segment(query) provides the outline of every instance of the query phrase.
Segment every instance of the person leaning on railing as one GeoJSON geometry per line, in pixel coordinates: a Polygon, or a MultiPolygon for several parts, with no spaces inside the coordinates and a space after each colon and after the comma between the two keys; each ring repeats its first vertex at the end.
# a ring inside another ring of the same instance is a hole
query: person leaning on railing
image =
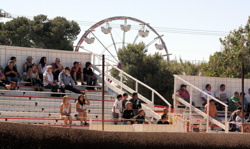
{"type": "MultiPolygon", "coordinates": [[[[187,102],[190,103],[190,95],[186,88],[188,86],[184,84],[183,83],[180,87],[180,88],[176,93],[177,96],[183,99],[187,102]]],[[[195,104],[192,100],[192,105],[195,106],[195,104]]],[[[183,105],[182,102],[181,105],[183,105]]]]}
{"type": "Polygon", "coordinates": [[[121,123],[124,125],[129,125],[136,124],[135,120],[135,116],[134,112],[132,108],[132,103],[130,102],[126,102],[126,108],[123,112],[122,119],[123,122],[121,123]]]}
{"type": "Polygon", "coordinates": [[[58,78],[61,88],[62,92],[65,93],[65,89],[68,90],[72,91],[72,92],[80,94],[85,94],[79,90],[75,88],[75,84],[73,79],[72,78],[70,74],[70,69],[71,68],[67,67],[59,74],[59,80],[58,78]]]}
{"type": "MultiPolygon", "coordinates": [[[[214,94],[211,90],[211,86],[212,85],[208,84],[206,86],[206,90],[205,88],[204,92],[212,96],[213,98],[214,96],[214,94]]],[[[201,105],[205,106],[207,104],[207,100],[211,99],[212,98],[207,99],[207,94],[206,96],[203,92],[201,95],[201,100],[202,98],[203,104],[201,105]]]]}
{"type": "Polygon", "coordinates": [[[142,108],[141,103],[142,102],[138,99],[138,95],[135,91],[132,95],[132,99],[128,100],[132,103],[132,109],[134,110],[134,114],[137,115],[138,115],[138,110],[142,108]]]}
{"type": "Polygon", "coordinates": [[[71,110],[71,104],[69,102],[69,96],[64,96],[63,98],[63,102],[60,107],[60,118],[64,120],[64,125],[67,125],[67,122],[68,120],[71,128],[72,123],[71,110]]]}

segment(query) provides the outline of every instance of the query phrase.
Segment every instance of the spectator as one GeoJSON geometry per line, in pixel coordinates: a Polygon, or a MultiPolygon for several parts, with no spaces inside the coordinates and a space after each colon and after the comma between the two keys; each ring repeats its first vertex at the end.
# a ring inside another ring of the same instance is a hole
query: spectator
{"type": "MultiPolygon", "coordinates": [[[[119,118],[119,116],[122,112],[122,100],[121,102],[122,98],[122,96],[120,93],[117,97],[117,99],[114,103],[112,110],[114,121],[117,121],[119,118]]],[[[114,124],[117,124],[117,122],[114,122],[114,124]]]]}
{"type": "Polygon", "coordinates": [[[71,128],[72,122],[72,118],[70,114],[71,114],[71,104],[69,102],[69,96],[64,96],[63,98],[63,102],[60,107],[60,118],[64,120],[64,125],[67,125],[67,122],[68,120],[71,128]]]}
{"type": "Polygon", "coordinates": [[[156,123],[159,124],[169,124],[168,120],[167,122],[168,119],[167,114],[163,114],[161,117],[161,119],[156,123]]]}
{"type": "Polygon", "coordinates": [[[74,65],[71,69],[71,75],[74,80],[76,86],[77,84],[77,80],[81,79],[82,86],[83,84],[84,86],[83,79],[84,81],[84,76],[82,66],[81,68],[81,63],[80,63],[76,61],[72,64],[74,65]]]}
{"type": "Polygon", "coordinates": [[[49,88],[47,89],[51,89],[52,92],[58,92],[56,91],[60,88],[59,87],[56,83],[52,82],[54,81],[53,79],[52,66],[50,65],[48,66],[47,66],[46,70],[43,75],[43,83],[44,87],[49,88]]]}
{"type": "Polygon", "coordinates": [[[54,63],[51,64],[51,65],[53,69],[54,80],[55,82],[59,82],[58,77],[61,72],[62,72],[63,68],[63,67],[60,63],[60,59],[58,58],[56,58],[54,63]]]}
{"type": "MultiPolygon", "coordinates": [[[[242,112],[241,111],[237,111],[236,114],[237,115],[235,121],[236,119],[236,131],[239,131],[240,133],[241,129],[242,121],[241,116],[242,118],[242,112]]],[[[246,122],[245,118],[244,120],[244,124],[246,122]]]]}
{"type": "MultiPolygon", "coordinates": [[[[215,105],[215,102],[212,98],[209,102],[209,116],[210,116],[215,119],[219,121],[222,121],[218,118],[217,113],[217,109],[215,105]]],[[[205,108],[204,113],[207,113],[207,103],[204,108],[204,110],[205,108]]]]}
{"type": "Polygon", "coordinates": [[[8,64],[9,65],[5,67],[4,73],[6,77],[7,83],[11,83],[9,82],[14,81],[16,84],[18,86],[20,82],[20,79],[17,77],[18,73],[16,69],[16,67],[14,67],[14,63],[11,59],[8,64]]]}
{"type": "MultiPolygon", "coordinates": [[[[216,93],[215,97],[224,103],[228,105],[229,101],[229,100],[225,91],[226,86],[224,85],[226,84],[222,84],[221,83],[220,88],[216,93]]],[[[218,102],[215,102],[215,104],[218,110],[222,111],[223,110],[225,109],[222,109],[226,107],[222,106],[223,105],[218,102]]]]}
{"type": "Polygon", "coordinates": [[[14,62],[14,66],[17,71],[17,77],[21,80],[22,79],[20,73],[19,75],[18,70],[16,64],[16,57],[11,57],[10,60],[12,60],[14,62]]]}
{"type": "Polygon", "coordinates": [[[91,68],[91,63],[90,62],[86,62],[84,70],[83,69],[85,81],[87,81],[87,85],[90,86],[88,85],[92,86],[95,86],[96,84],[97,79],[95,77],[93,72],[91,68]]]}
{"type": "Polygon", "coordinates": [[[139,109],[138,113],[140,113],[136,116],[136,120],[137,124],[148,124],[147,120],[146,122],[145,119],[145,111],[143,109],[139,109]]]}
{"type": "MultiPolygon", "coordinates": [[[[181,98],[185,100],[186,102],[190,103],[190,97],[189,93],[186,89],[186,86],[188,85],[182,84],[180,88],[177,92],[176,95],[181,98]]],[[[195,106],[195,104],[192,100],[192,105],[195,106]]]]}
{"type": "Polygon", "coordinates": [[[61,88],[62,92],[65,93],[65,89],[69,90],[75,93],[81,94],[85,94],[84,93],[75,88],[75,85],[73,80],[70,74],[70,69],[71,68],[67,67],[59,74],[59,81],[61,88]]]}
{"type": "MultiPolygon", "coordinates": [[[[27,81],[30,81],[32,86],[37,86],[35,85],[42,86],[42,83],[39,77],[39,75],[37,67],[35,63],[33,63],[31,68],[28,70],[27,81]]],[[[39,89],[35,88],[36,91],[39,89]]]]}
{"type": "Polygon", "coordinates": [[[250,89],[249,87],[248,92],[245,97],[246,97],[248,104],[248,105],[247,108],[248,106],[247,112],[250,112],[250,89]]]}
{"type": "MultiPolygon", "coordinates": [[[[236,122],[237,113],[240,112],[241,112],[241,107],[240,107],[232,113],[229,119],[229,122],[236,122]]],[[[235,131],[236,129],[236,124],[232,123],[229,123],[229,131],[235,131]]]]}
{"type": "Polygon", "coordinates": [[[127,107],[125,106],[126,102],[130,101],[128,99],[128,95],[129,94],[125,93],[123,95],[124,100],[123,98],[122,104],[122,108],[123,110],[127,107]]]}
{"type": "Polygon", "coordinates": [[[135,116],[134,112],[132,108],[132,103],[130,102],[126,102],[126,108],[123,112],[122,119],[123,122],[121,123],[124,125],[131,125],[135,123],[136,124],[135,120],[135,116]]]}
{"type": "Polygon", "coordinates": [[[47,61],[46,57],[42,57],[40,60],[38,67],[39,77],[43,83],[43,75],[45,72],[47,67],[47,63],[46,65],[47,61]]]}
{"type": "Polygon", "coordinates": [[[240,108],[240,102],[239,104],[240,99],[239,94],[237,91],[234,93],[234,96],[232,96],[229,102],[228,110],[232,112],[235,111],[239,106],[240,108]]]}
{"type": "MultiPolygon", "coordinates": [[[[245,97],[245,93],[243,93],[244,101],[244,111],[247,111],[248,106],[247,99],[245,97]]],[[[242,91],[240,94],[240,101],[239,102],[241,106],[242,104],[242,99],[241,101],[242,97],[242,91]]]]}
{"type": "MultiPolygon", "coordinates": [[[[168,112],[169,112],[167,108],[164,108],[163,110],[163,114],[160,115],[161,117],[164,113],[165,114],[167,115],[167,120],[168,122],[168,112]]],[[[170,118],[170,122],[168,123],[173,124],[173,120],[171,116],[169,116],[170,118]]]]}
{"type": "Polygon", "coordinates": [[[0,86],[2,86],[6,88],[8,90],[12,89],[11,88],[11,85],[7,85],[6,83],[6,79],[3,73],[2,74],[3,71],[3,69],[0,64],[0,71],[1,69],[0,76],[0,86]]]}
{"type": "MultiPolygon", "coordinates": [[[[211,90],[211,86],[212,85],[208,84],[206,86],[206,90],[205,88],[204,92],[212,96],[213,98],[214,96],[214,95],[212,91],[211,90]]],[[[203,92],[201,95],[201,100],[202,98],[203,104],[201,105],[205,106],[207,103],[207,94],[206,96],[203,92]]]]}
{"type": "Polygon", "coordinates": [[[90,105],[90,103],[86,96],[87,95],[82,95],[82,94],[78,96],[78,100],[76,104],[76,113],[78,114],[75,114],[75,118],[76,116],[79,120],[80,118],[81,125],[89,125],[87,122],[87,112],[86,112],[87,110],[85,106],[86,105],[90,105]],[[84,121],[85,123],[82,122],[84,121]]]}
{"type": "Polygon", "coordinates": [[[139,99],[138,100],[138,95],[136,92],[132,94],[132,99],[128,100],[132,103],[133,107],[133,108],[135,115],[138,115],[138,110],[141,109],[141,103],[139,99]]]}
{"type": "Polygon", "coordinates": [[[30,56],[28,56],[26,60],[28,61],[24,63],[23,68],[23,78],[25,81],[29,78],[26,77],[29,75],[29,68],[33,67],[32,66],[32,62],[33,58],[30,56]]]}

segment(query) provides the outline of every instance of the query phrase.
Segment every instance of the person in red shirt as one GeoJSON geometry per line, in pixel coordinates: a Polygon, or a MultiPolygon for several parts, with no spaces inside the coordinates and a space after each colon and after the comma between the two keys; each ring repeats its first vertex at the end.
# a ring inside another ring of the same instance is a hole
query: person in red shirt
{"type": "MultiPolygon", "coordinates": [[[[190,97],[189,93],[186,88],[187,85],[183,84],[182,84],[180,88],[176,93],[177,96],[183,99],[188,102],[190,102],[190,97]]],[[[192,105],[195,106],[195,104],[192,100],[192,105]]]]}
{"type": "Polygon", "coordinates": [[[83,86],[84,84],[83,82],[84,80],[83,70],[81,66],[81,61],[80,63],[76,61],[72,64],[74,65],[71,69],[71,75],[76,85],[77,85],[77,80],[81,79],[81,82],[83,86]]]}

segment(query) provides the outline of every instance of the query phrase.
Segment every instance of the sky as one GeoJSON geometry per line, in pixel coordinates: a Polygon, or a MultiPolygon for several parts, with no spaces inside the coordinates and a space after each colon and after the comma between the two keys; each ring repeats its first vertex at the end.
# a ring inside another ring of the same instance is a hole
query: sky
{"type": "MultiPolygon", "coordinates": [[[[221,51],[223,48],[219,42],[219,38],[224,38],[231,31],[245,25],[250,15],[250,0],[174,0],[128,0],[124,1],[116,0],[73,0],[69,1],[63,0],[45,0],[41,1],[29,0],[9,0],[1,2],[0,8],[11,14],[13,17],[24,16],[31,18],[34,16],[41,14],[45,14],[50,18],[61,16],[69,20],[74,20],[80,24],[81,32],[74,44],[75,45],[86,30],[97,22],[106,18],[117,16],[127,16],[136,18],[150,24],[150,26],[157,28],[157,32],[161,35],[168,49],[168,53],[171,54],[170,60],[182,58],[183,60],[194,61],[208,61],[210,55],[217,51],[221,51]],[[206,30],[206,32],[201,35],[194,34],[198,31],[196,30],[206,30]],[[165,28],[160,30],[159,27],[165,28]],[[211,34],[215,32],[216,30],[216,34],[211,34]]],[[[117,25],[125,23],[122,21],[112,21],[109,26],[116,25],[112,30],[115,42],[122,42],[123,33],[117,25]]],[[[96,39],[93,45],[88,45],[84,43],[83,47],[96,53],[100,54],[104,49],[96,39]]],[[[111,40],[107,38],[108,36],[101,33],[100,29],[96,29],[95,34],[105,46],[112,44],[111,40]]],[[[137,34],[137,29],[130,32],[126,33],[126,42],[131,43],[137,34]]],[[[148,43],[153,40],[156,36],[154,33],[150,32],[150,36],[145,39],[139,39],[138,42],[141,41],[148,43]]],[[[166,55],[166,51],[157,51],[153,44],[148,48],[149,54],[154,54],[156,51],[166,55]]],[[[140,28],[138,23],[130,21],[128,21],[135,29],[140,28]]],[[[115,53],[113,47],[110,48],[111,53],[115,53]]],[[[10,19],[1,19],[0,21],[5,22],[10,19]]],[[[160,40],[155,42],[160,44],[160,40]]]]}

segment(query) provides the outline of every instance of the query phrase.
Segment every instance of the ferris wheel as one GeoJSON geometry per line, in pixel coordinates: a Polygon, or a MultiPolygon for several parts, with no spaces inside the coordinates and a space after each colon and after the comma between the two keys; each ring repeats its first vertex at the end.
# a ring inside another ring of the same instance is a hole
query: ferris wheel
{"type": "Polygon", "coordinates": [[[100,21],[90,27],[82,36],[75,47],[75,51],[78,52],[80,47],[84,47],[85,50],[91,51],[96,50],[95,54],[96,53],[100,55],[106,53],[117,63],[119,62],[117,55],[119,49],[124,48],[128,43],[135,44],[141,41],[145,42],[145,49],[149,49],[149,47],[163,52],[162,55],[167,57],[167,61],[169,61],[169,55],[168,50],[163,39],[162,40],[163,35],[161,35],[147,23],[135,18],[123,16],[117,16],[115,17],[111,17],[100,21]],[[112,23],[117,22],[121,24],[114,24],[112,23]],[[100,46],[92,46],[97,44],[100,46]],[[150,34],[151,31],[154,34],[150,34]],[[119,29],[119,31],[116,30],[119,29]]]}

